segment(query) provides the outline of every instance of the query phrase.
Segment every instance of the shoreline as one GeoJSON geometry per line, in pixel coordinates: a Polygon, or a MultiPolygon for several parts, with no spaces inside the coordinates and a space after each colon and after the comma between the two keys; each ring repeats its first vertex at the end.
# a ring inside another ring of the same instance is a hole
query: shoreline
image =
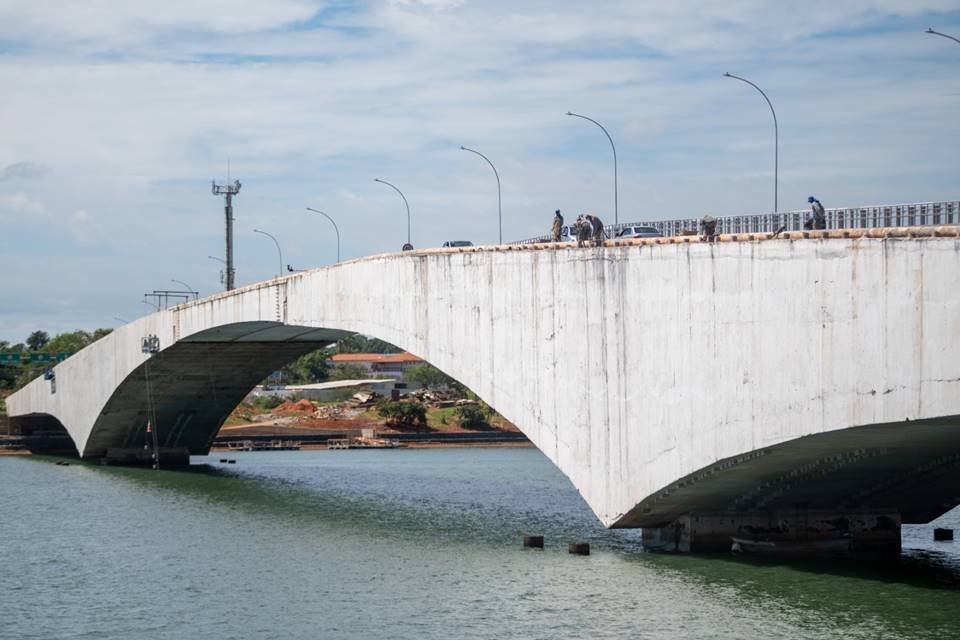
{"type": "MultiPolygon", "coordinates": [[[[491,441],[441,442],[420,442],[414,441],[406,443],[404,447],[398,448],[417,449],[465,448],[536,448],[534,444],[528,440],[503,441],[489,440],[491,441]]],[[[303,443],[298,450],[303,451],[332,450],[326,444],[314,443],[303,443]]],[[[237,452],[237,450],[221,445],[212,445],[210,452],[224,453],[237,452]]]]}

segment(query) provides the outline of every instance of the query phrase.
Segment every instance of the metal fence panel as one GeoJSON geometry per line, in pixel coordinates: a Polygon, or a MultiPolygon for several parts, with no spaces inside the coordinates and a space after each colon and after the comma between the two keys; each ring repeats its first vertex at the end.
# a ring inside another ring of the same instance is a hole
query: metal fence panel
{"type": "MultiPolygon", "coordinates": [[[[825,211],[828,229],[896,227],[934,225],[960,225],[960,201],[933,202],[839,208],[832,208],[825,211]]],[[[774,232],[782,227],[788,231],[802,230],[804,223],[810,215],[810,210],[805,210],[747,215],[722,216],[717,218],[717,233],[753,233],[774,232]]],[[[653,226],[665,236],[680,236],[684,231],[699,233],[700,218],[681,218],[668,220],[631,222],[605,226],[607,237],[613,239],[620,230],[633,226],[653,226]]],[[[549,234],[518,241],[509,244],[525,244],[552,241],[549,234]]]]}

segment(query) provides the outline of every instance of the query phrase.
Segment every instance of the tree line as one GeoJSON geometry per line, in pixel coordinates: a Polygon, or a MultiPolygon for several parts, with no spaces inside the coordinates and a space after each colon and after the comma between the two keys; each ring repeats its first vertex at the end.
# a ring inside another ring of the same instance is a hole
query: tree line
{"type": "MultiPolygon", "coordinates": [[[[56,354],[57,353],[74,353],[80,350],[112,332],[111,328],[99,328],[92,332],[81,330],[57,334],[52,337],[46,332],[41,330],[34,331],[22,342],[12,344],[8,341],[0,341],[0,352],[26,353],[33,352],[56,354]]],[[[0,389],[19,389],[41,374],[47,365],[38,363],[0,364],[0,389]]]]}
{"type": "MultiPolygon", "coordinates": [[[[402,353],[401,349],[385,341],[356,334],[345,338],[327,347],[309,353],[290,363],[281,370],[283,382],[287,384],[308,384],[332,380],[361,379],[369,376],[364,368],[357,364],[345,363],[330,367],[327,362],[332,355],[339,353],[377,353],[381,354],[402,353]]],[[[93,331],[77,330],[51,336],[43,330],[34,331],[22,342],[12,344],[8,341],[0,341],[0,352],[28,353],[33,352],[56,354],[61,353],[75,353],[112,332],[111,328],[100,328],[93,331]]],[[[0,390],[17,390],[42,374],[47,365],[40,363],[0,364],[0,390]]],[[[429,388],[444,386],[462,390],[461,384],[427,363],[409,368],[406,378],[413,382],[429,388]]]]}

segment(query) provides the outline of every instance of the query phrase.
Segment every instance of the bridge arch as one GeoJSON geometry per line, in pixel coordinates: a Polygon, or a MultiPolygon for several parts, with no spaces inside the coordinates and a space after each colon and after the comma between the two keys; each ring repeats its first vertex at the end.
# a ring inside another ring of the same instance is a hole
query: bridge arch
{"type": "MultiPolygon", "coordinates": [[[[192,358],[218,368],[216,353],[223,343],[235,344],[218,375],[235,374],[229,363],[246,361],[257,342],[285,344],[284,361],[352,333],[375,336],[414,353],[466,385],[519,428],[568,476],[603,523],[612,526],[646,526],[635,508],[670,490],[673,485],[715,465],[805,437],[853,428],[960,416],[960,342],[956,338],[960,299],[954,275],[960,271],[960,233],[954,228],[925,231],[921,238],[899,229],[896,238],[877,230],[724,237],[714,244],[684,238],[613,242],[602,248],[577,249],[568,245],[418,251],[365,258],[260,283],[152,314],[122,327],[56,367],[57,393],[39,379],[7,399],[11,415],[46,413],[62,421],[84,455],[94,455],[130,425],[109,416],[130,415],[140,369],[150,357],[139,349],[142,336],[157,335],[162,349],[149,366],[181,362],[166,374],[170,389],[196,402],[222,391],[224,408],[282,361],[236,376],[237,387],[212,383],[189,365],[192,358]]],[[[203,419],[216,423],[216,409],[209,415],[170,416],[184,434],[203,419]]]]}

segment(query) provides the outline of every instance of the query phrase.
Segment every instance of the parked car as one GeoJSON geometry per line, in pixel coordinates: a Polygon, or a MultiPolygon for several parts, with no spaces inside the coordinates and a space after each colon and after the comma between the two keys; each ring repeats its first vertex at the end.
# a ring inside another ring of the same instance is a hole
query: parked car
{"type": "Polygon", "coordinates": [[[618,233],[616,237],[621,238],[632,238],[655,237],[663,237],[662,233],[654,227],[650,226],[630,226],[622,228],[618,233]]]}
{"type": "Polygon", "coordinates": [[[445,241],[442,246],[445,248],[450,247],[469,247],[474,246],[471,241],[463,240],[453,240],[451,241],[445,241]]]}

